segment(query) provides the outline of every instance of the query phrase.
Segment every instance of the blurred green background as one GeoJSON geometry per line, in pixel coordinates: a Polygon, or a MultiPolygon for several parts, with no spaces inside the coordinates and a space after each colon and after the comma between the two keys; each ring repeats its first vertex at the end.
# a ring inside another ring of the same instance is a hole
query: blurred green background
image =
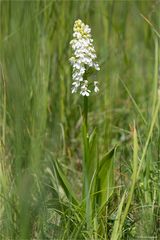
{"type": "MultiPolygon", "coordinates": [[[[71,94],[72,72],[69,60],[72,54],[71,48],[69,43],[72,38],[74,21],[80,19],[91,27],[98,61],[101,67],[100,71],[90,77],[99,81],[100,92],[89,97],[89,113],[90,131],[97,125],[99,148],[100,154],[118,143],[120,146],[117,151],[115,163],[115,176],[117,184],[127,185],[129,181],[131,160],[131,127],[135,121],[138,131],[140,150],[143,149],[149,125],[152,119],[152,111],[155,93],[157,87],[155,53],[159,56],[159,38],[155,31],[160,32],[160,0],[146,1],[141,0],[133,1],[93,1],[89,0],[81,1],[27,1],[0,1],[0,8],[0,99],[0,143],[1,169],[0,176],[2,183],[1,191],[3,207],[1,207],[2,235],[2,239],[17,239],[17,235],[23,239],[32,237],[36,239],[35,233],[40,234],[44,221],[37,226],[38,217],[33,220],[32,214],[36,216],[41,212],[42,201],[36,202],[36,207],[31,204],[35,186],[32,179],[34,175],[46,178],[45,171],[55,157],[60,159],[77,193],[81,185],[81,163],[82,157],[81,134],[81,108],[83,100],[79,94],[71,94]],[[34,210],[30,216],[28,212],[32,206],[34,210]],[[16,198],[21,198],[18,205],[16,198]]],[[[149,236],[159,238],[158,229],[160,221],[160,211],[158,207],[154,208],[153,203],[159,205],[160,198],[157,188],[160,177],[159,171],[160,163],[160,118],[158,119],[149,148],[146,159],[146,167],[142,175],[142,180],[141,184],[145,189],[137,191],[134,197],[133,205],[142,210],[141,205],[151,205],[153,209],[147,208],[139,214],[134,212],[134,220],[136,228],[136,236],[149,236]],[[156,215],[152,214],[155,209],[156,215]],[[147,183],[143,180],[147,178],[147,183]],[[153,193],[154,186],[156,189],[153,193]]],[[[48,230],[43,229],[43,235],[37,235],[39,239],[54,239],[54,234],[49,227],[51,221],[47,214],[48,230]]],[[[118,190],[119,198],[122,190],[118,190]]],[[[130,236],[123,239],[132,239],[130,236]]],[[[141,239],[137,237],[133,239],[141,239]]]]}

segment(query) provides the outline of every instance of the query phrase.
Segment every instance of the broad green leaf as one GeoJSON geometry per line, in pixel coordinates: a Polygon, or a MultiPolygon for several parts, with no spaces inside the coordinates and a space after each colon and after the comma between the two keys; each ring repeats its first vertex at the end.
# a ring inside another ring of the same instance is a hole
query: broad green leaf
{"type": "Polygon", "coordinates": [[[89,138],[89,154],[88,165],[87,165],[89,177],[90,185],[91,183],[92,180],[93,182],[93,176],[98,165],[98,161],[97,146],[97,138],[96,129],[94,129],[89,138]]]}
{"type": "Polygon", "coordinates": [[[89,141],[90,151],[93,149],[96,138],[96,127],[91,134],[89,138],[89,141]]]}
{"type": "Polygon", "coordinates": [[[54,161],[54,167],[57,175],[58,181],[59,179],[60,184],[64,191],[68,199],[74,203],[75,204],[79,203],[78,202],[78,201],[74,193],[70,184],[63,171],[59,163],[57,162],[59,161],[54,161]]]}
{"type": "Polygon", "coordinates": [[[115,148],[109,151],[109,152],[104,155],[99,164],[98,173],[97,184],[96,188],[98,193],[97,196],[97,202],[99,206],[100,210],[103,207],[108,200],[111,195],[113,191],[113,174],[114,176],[113,167],[113,161],[112,159],[114,155],[115,148]]]}

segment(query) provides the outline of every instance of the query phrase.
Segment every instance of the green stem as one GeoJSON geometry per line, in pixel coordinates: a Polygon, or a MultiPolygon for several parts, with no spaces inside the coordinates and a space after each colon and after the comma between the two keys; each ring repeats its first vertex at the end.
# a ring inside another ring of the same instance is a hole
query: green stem
{"type": "Polygon", "coordinates": [[[83,111],[83,119],[86,130],[87,135],[88,133],[88,97],[84,96],[84,104],[83,108],[84,106],[83,111]]]}
{"type": "Polygon", "coordinates": [[[90,202],[89,185],[90,187],[89,178],[89,171],[88,167],[89,159],[89,145],[88,128],[88,99],[85,95],[84,97],[83,114],[83,140],[84,150],[83,167],[83,198],[85,199],[85,203],[86,219],[88,231],[90,229],[91,225],[91,207],[90,202]]]}

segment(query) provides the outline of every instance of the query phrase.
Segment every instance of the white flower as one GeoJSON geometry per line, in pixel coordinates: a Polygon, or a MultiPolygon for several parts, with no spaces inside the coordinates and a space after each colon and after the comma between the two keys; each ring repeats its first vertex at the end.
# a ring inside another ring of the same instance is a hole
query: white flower
{"type": "MultiPolygon", "coordinates": [[[[89,96],[90,92],[91,92],[88,88],[88,81],[83,79],[86,69],[87,66],[93,68],[98,71],[100,70],[99,64],[94,60],[97,58],[95,50],[93,44],[93,40],[91,37],[91,30],[89,26],[84,24],[81,20],[76,20],[74,25],[73,32],[74,30],[73,37],[73,41],[72,39],[70,43],[71,45],[73,50],[74,56],[69,59],[71,64],[73,68],[73,72],[72,76],[73,80],[72,87],[72,93],[73,93],[77,92],[80,87],[80,94],[84,96],[89,96]]],[[[94,82],[94,91],[97,92],[99,91],[98,85],[97,87],[98,82],[94,82]]]]}
{"type": "Polygon", "coordinates": [[[99,71],[100,69],[99,65],[96,63],[94,65],[95,69],[99,71]]]}
{"type": "Polygon", "coordinates": [[[89,96],[90,91],[91,92],[88,88],[88,81],[86,80],[84,80],[83,85],[82,84],[80,94],[84,96],[89,96]]]}
{"type": "Polygon", "coordinates": [[[98,85],[98,82],[96,81],[94,81],[94,91],[97,92],[99,91],[99,89],[97,85],[98,85]]]}

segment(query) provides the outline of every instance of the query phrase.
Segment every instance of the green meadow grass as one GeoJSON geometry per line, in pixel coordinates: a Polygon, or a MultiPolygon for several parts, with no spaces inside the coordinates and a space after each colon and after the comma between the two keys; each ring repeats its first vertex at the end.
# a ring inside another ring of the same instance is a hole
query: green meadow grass
{"type": "Polygon", "coordinates": [[[77,1],[38,1],[25,1],[1,0],[0,5],[0,237],[5,240],[14,239],[53,239],[57,240],[80,239],[130,240],[135,239],[160,239],[160,96],[157,91],[160,87],[160,74],[159,70],[160,52],[160,4],[158,0],[150,1],[136,0],[124,1],[93,1],[89,0],[77,1]],[[72,38],[74,21],[80,19],[91,27],[96,51],[101,70],[88,78],[98,80],[100,89],[99,94],[92,94],[88,99],[88,108],[82,96],[78,94],[71,94],[72,72],[69,60],[72,54],[71,48],[69,43],[72,38]],[[87,115],[87,126],[85,119],[87,115]]]}

